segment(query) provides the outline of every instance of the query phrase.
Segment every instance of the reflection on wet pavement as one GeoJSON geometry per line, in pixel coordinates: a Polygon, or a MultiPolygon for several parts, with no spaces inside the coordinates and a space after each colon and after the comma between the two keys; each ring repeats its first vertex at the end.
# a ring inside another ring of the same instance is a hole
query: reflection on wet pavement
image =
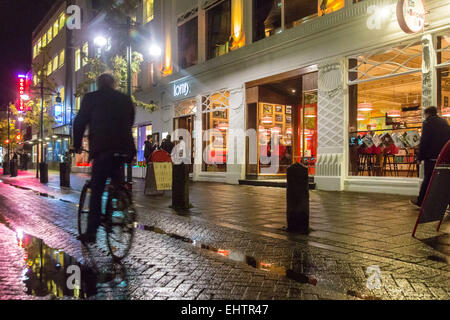
{"type": "Polygon", "coordinates": [[[92,269],[82,265],[74,258],[59,250],[48,247],[42,240],[25,234],[18,230],[17,235],[18,245],[25,250],[26,257],[25,261],[26,265],[23,276],[23,280],[27,287],[27,294],[34,296],[43,297],[50,295],[56,298],[62,298],[66,297],[80,299],[86,299],[93,296],[97,293],[96,285],[98,281],[98,273],[92,269]],[[79,283],[72,275],[76,274],[77,270],[81,271],[79,283]]]}
{"type": "MultiPolygon", "coordinates": [[[[166,232],[160,228],[153,226],[146,226],[141,224],[137,227],[142,230],[149,231],[168,236],[174,239],[189,243],[195,247],[215,253],[230,260],[237,262],[244,263],[256,269],[276,274],[290,279],[300,283],[305,283],[315,285],[317,284],[317,280],[298,271],[297,270],[287,269],[281,266],[261,260],[255,258],[237,251],[217,248],[203,244],[197,241],[171,233],[166,232]]],[[[299,264],[303,266],[302,262],[298,261],[299,264]]]]}

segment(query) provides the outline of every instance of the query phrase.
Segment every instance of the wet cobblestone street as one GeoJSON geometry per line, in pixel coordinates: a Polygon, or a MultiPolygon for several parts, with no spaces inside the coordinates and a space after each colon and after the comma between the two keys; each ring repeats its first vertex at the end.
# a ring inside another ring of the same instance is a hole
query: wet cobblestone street
{"type": "Polygon", "coordinates": [[[143,182],[137,179],[134,190],[139,226],[131,252],[121,265],[112,264],[101,228],[97,245],[84,248],[77,240],[77,203],[80,189],[86,178],[82,175],[72,175],[72,191],[59,190],[54,173],[48,185],[41,185],[30,176],[23,175],[17,178],[1,177],[0,196],[0,299],[50,299],[55,298],[74,299],[73,295],[67,293],[65,271],[69,265],[86,266],[87,287],[80,289],[91,292],[83,298],[92,299],[183,299],[189,300],[232,299],[296,299],[448,299],[450,290],[448,233],[450,225],[447,217],[439,233],[435,232],[436,224],[421,225],[416,240],[410,236],[418,211],[411,207],[403,196],[311,191],[311,232],[309,236],[289,234],[282,230],[285,225],[285,189],[205,183],[191,184],[191,201],[194,207],[188,212],[174,212],[170,207],[170,194],[160,197],[143,196],[143,182]],[[381,270],[380,288],[368,289],[367,284],[373,265],[381,270]],[[47,263],[40,271],[33,271],[40,258],[47,263]],[[28,240],[20,244],[20,230],[28,240]],[[30,275],[37,275],[34,284],[30,284],[30,275]],[[37,290],[36,284],[40,281],[45,290],[37,290]]]}

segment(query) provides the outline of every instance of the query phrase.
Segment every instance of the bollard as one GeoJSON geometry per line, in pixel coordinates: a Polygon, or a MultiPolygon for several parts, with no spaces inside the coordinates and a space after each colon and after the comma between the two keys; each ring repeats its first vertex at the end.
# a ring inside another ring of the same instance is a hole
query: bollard
{"type": "Polygon", "coordinates": [[[309,184],[308,167],[298,163],[289,167],[287,171],[287,225],[288,223],[287,231],[290,232],[307,234],[309,231],[309,184]]]}
{"type": "Polygon", "coordinates": [[[59,164],[60,168],[60,186],[63,187],[70,188],[70,164],[66,163],[67,162],[63,162],[59,164]]]}
{"type": "Polygon", "coordinates": [[[8,161],[4,161],[3,164],[3,175],[9,175],[10,173],[10,162],[8,161]]]}
{"type": "Polygon", "coordinates": [[[17,177],[18,175],[18,160],[14,159],[10,161],[10,171],[11,177],[17,177]]]}
{"type": "Polygon", "coordinates": [[[39,167],[40,171],[40,183],[44,184],[48,183],[48,164],[46,163],[40,163],[39,167]]]}
{"type": "Polygon", "coordinates": [[[172,209],[190,209],[189,196],[189,166],[185,164],[175,165],[174,163],[173,167],[172,182],[172,209]]]}

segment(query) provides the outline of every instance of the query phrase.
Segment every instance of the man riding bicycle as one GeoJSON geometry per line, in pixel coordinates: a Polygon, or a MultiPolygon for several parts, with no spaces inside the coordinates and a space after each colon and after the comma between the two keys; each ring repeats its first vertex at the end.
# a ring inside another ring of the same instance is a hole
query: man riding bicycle
{"type": "Polygon", "coordinates": [[[114,89],[115,81],[112,75],[102,74],[97,81],[99,90],[85,95],[78,114],[74,122],[73,132],[74,136],[73,149],[78,153],[82,153],[82,140],[88,127],[89,150],[89,160],[93,160],[91,184],[91,195],[89,207],[88,225],[86,234],[80,235],[78,239],[85,243],[95,243],[97,230],[101,223],[102,205],[102,197],[107,179],[111,178],[112,184],[118,184],[124,181],[123,159],[121,162],[118,156],[125,157],[125,162],[131,163],[136,154],[136,150],[132,134],[132,128],[135,117],[135,109],[131,99],[127,96],[114,89]]]}

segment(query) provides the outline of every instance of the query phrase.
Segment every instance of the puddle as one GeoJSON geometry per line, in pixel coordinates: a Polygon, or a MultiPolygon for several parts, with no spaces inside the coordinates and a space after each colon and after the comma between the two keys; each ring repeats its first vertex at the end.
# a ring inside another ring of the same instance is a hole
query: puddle
{"type": "Polygon", "coordinates": [[[290,269],[287,269],[281,266],[261,260],[260,260],[237,251],[217,248],[207,245],[191,239],[171,233],[169,233],[157,227],[152,226],[138,225],[138,229],[152,232],[168,236],[174,239],[189,243],[195,247],[212,252],[233,261],[244,263],[256,269],[276,274],[282,276],[300,283],[315,285],[317,285],[317,280],[314,278],[290,269]]]}
{"type": "Polygon", "coordinates": [[[61,299],[65,297],[79,299],[86,299],[97,294],[98,273],[91,268],[83,266],[74,258],[62,251],[48,247],[42,240],[32,236],[23,233],[19,230],[17,234],[18,245],[25,250],[25,257],[26,269],[24,270],[22,279],[27,288],[27,294],[32,296],[43,297],[50,296],[61,299]],[[80,284],[74,286],[73,269],[81,271],[80,284]],[[69,289],[69,287],[74,287],[74,289],[69,289]]]}

